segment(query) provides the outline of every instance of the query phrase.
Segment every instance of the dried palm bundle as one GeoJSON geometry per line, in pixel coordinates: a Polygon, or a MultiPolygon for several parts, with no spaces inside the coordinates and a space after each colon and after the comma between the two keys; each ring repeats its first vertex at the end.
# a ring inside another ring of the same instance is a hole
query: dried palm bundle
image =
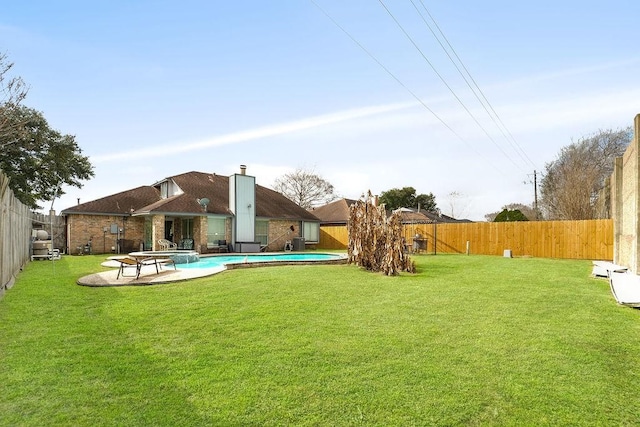
{"type": "Polygon", "coordinates": [[[415,265],[405,253],[402,236],[402,225],[400,215],[395,213],[387,219],[384,206],[376,206],[373,196],[369,192],[364,200],[359,200],[350,207],[348,227],[349,236],[348,251],[348,262],[372,271],[381,271],[388,275],[397,275],[400,271],[415,272],[415,265]]]}

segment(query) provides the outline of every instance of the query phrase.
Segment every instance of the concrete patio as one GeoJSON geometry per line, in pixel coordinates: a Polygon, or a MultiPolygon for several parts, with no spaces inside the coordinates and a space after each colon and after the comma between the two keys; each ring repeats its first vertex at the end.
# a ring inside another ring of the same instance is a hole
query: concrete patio
{"type": "Polygon", "coordinates": [[[138,279],[130,274],[132,273],[125,268],[124,276],[117,277],[120,264],[116,261],[112,260],[108,260],[100,264],[105,267],[111,267],[112,270],[97,273],[82,277],[78,279],[77,284],[83,286],[98,287],[121,286],[135,286],[154,285],[173,282],[177,282],[197,278],[209,276],[225,270],[226,268],[222,266],[221,267],[196,269],[174,269],[169,266],[163,266],[158,274],[154,265],[143,265],[138,279]]]}

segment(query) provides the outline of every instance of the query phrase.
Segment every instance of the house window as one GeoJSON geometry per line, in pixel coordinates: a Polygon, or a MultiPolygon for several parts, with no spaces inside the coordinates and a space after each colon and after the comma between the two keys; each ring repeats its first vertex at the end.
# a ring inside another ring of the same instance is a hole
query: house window
{"type": "Polygon", "coordinates": [[[303,235],[306,243],[319,243],[319,222],[303,222],[303,235]]]}
{"type": "Polygon", "coordinates": [[[261,246],[266,246],[268,243],[268,228],[269,220],[256,220],[255,225],[255,237],[256,241],[260,243],[261,246]]]}
{"type": "Polygon", "coordinates": [[[147,250],[151,250],[152,248],[152,239],[153,235],[152,226],[152,221],[150,217],[146,217],[145,219],[144,228],[144,249],[147,250]]]}
{"type": "Polygon", "coordinates": [[[226,221],[224,217],[223,218],[215,217],[208,217],[207,242],[210,245],[217,245],[219,240],[225,240],[225,225],[226,221]]]}
{"type": "Polygon", "coordinates": [[[182,238],[187,238],[192,239],[193,237],[193,220],[192,218],[182,219],[182,238]]]}
{"type": "Polygon", "coordinates": [[[168,198],[168,183],[167,181],[160,183],[160,188],[161,196],[163,199],[166,198],[168,198]]]}

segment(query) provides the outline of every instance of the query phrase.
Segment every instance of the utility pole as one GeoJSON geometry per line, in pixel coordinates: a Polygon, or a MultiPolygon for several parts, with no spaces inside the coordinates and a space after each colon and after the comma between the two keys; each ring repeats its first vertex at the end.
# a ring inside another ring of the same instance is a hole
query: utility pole
{"type": "Polygon", "coordinates": [[[534,172],[534,181],[533,179],[534,185],[534,207],[537,221],[539,218],[538,204],[537,185],[537,173],[535,169],[534,172]]]}

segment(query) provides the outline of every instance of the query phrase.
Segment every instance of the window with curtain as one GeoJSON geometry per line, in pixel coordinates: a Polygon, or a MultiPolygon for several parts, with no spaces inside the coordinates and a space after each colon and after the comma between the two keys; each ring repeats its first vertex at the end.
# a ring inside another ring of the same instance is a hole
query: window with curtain
{"type": "Polygon", "coordinates": [[[255,237],[257,242],[260,242],[260,246],[266,246],[268,243],[268,228],[269,220],[256,220],[255,225],[255,237]]]}
{"type": "Polygon", "coordinates": [[[208,217],[207,242],[209,244],[217,244],[219,240],[225,240],[225,218],[213,217],[208,217]]]}
{"type": "Polygon", "coordinates": [[[310,243],[319,243],[319,222],[303,222],[303,237],[305,238],[305,242],[310,243]]]}
{"type": "Polygon", "coordinates": [[[168,182],[165,181],[160,184],[160,188],[161,196],[162,198],[166,198],[169,196],[168,191],[169,189],[168,182]]]}
{"type": "Polygon", "coordinates": [[[193,239],[193,219],[191,218],[187,218],[182,220],[182,238],[186,238],[193,239]]]}

